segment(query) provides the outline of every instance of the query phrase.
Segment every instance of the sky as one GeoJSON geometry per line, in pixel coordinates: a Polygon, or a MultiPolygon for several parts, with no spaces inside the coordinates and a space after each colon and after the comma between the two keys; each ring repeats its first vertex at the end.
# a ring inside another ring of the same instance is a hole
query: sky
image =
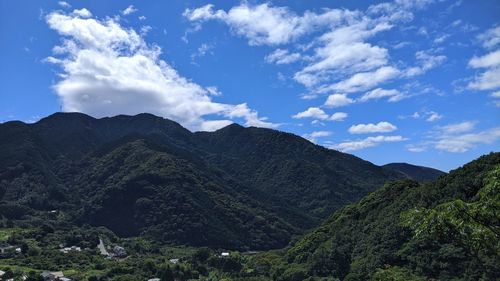
{"type": "Polygon", "coordinates": [[[379,165],[394,162],[405,162],[450,171],[490,151],[499,151],[500,137],[500,1],[427,0],[363,1],[127,1],[20,1],[0,1],[0,122],[19,120],[31,123],[55,112],[81,112],[97,117],[147,112],[176,121],[191,131],[213,131],[235,122],[247,126],[265,127],[293,133],[325,147],[350,153],[379,165]]]}

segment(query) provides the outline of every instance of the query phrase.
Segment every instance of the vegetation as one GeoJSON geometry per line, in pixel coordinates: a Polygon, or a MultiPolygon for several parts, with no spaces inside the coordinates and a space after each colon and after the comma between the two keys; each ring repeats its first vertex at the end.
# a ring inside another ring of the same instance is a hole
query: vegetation
{"type": "Polygon", "coordinates": [[[294,135],[266,129],[248,128],[232,125],[213,133],[192,133],[174,122],[148,114],[97,119],[78,113],[57,113],[34,124],[8,122],[0,125],[0,213],[11,221],[55,211],[61,220],[78,225],[104,226],[121,237],[142,236],[165,243],[255,250],[279,248],[287,245],[292,238],[317,225],[336,209],[363,196],[388,180],[403,177],[401,174],[384,169],[350,155],[323,148],[294,135]]]}
{"type": "Polygon", "coordinates": [[[326,277],[331,276],[344,280],[425,280],[429,278],[447,280],[493,280],[500,275],[500,269],[498,265],[500,250],[499,237],[500,217],[498,212],[500,201],[499,193],[500,153],[492,153],[466,165],[433,183],[422,184],[412,181],[404,181],[392,183],[365,197],[357,203],[349,205],[336,212],[322,225],[295,243],[288,249],[281,267],[301,269],[308,276],[326,277]]]}
{"type": "Polygon", "coordinates": [[[39,280],[42,271],[63,271],[64,275],[75,280],[145,280],[156,277],[165,280],[265,280],[290,281],[381,280],[496,280],[500,274],[500,215],[500,152],[486,155],[432,182],[421,183],[415,180],[427,181],[429,170],[403,165],[382,168],[352,156],[320,147],[293,135],[265,129],[248,128],[232,125],[213,133],[191,133],[173,122],[146,114],[97,119],[80,114],[57,114],[32,125],[16,122],[0,123],[0,245],[11,246],[0,257],[0,268],[9,277],[27,276],[27,280],[39,280]],[[369,193],[387,181],[395,179],[374,192],[369,193]]]}

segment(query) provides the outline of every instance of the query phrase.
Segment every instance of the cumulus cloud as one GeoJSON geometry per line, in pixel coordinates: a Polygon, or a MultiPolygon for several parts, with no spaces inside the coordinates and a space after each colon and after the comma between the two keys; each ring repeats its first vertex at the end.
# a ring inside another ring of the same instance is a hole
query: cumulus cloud
{"type": "Polygon", "coordinates": [[[86,113],[97,117],[148,112],[177,121],[191,130],[215,130],[230,123],[232,118],[242,118],[248,126],[274,127],[278,126],[263,119],[245,103],[237,105],[219,103],[212,100],[213,88],[205,88],[180,75],[173,67],[160,58],[162,48],[153,44],[147,44],[139,33],[132,29],[123,27],[113,17],[102,20],[91,18],[91,13],[84,8],[68,14],[58,11],[47,14],[46,20],[50,28],[56,31],[62,38],[62,44],[53,48],[55,57],[49,57],[46,61],[58,64],[61,68],[60,79],[53,87],[61,101],[64,111],[73,111],[86,113]],[[222,117],[227,119],[206,121],[207,116],[222,117]]]}
{"type": "Polygon", "coordinates": [[[272,7],[267,3],[253,6],[247,3],[243,3],[232,8],[227,12],[223,10],[214,11],[212,3],[195,9],[186,9],[183,14],[187,19],[193,22],[202,22],[210,20],[219,20],[231,26],[234,32],[239,35],[246,37],[251,45],[274,45],[286,43],[305,32],[298,17],[293,13],[284,7],[272,7]]]}
{"type": "Polygon", "coordinates": [[[126,16],[127,15],[134,13],[138,11],[133,5],[128,6],[126,9],[125,8],[122,12],[122,14],[126,16]]]}
{"type": "Polygon", "coordinates": [[[374,71],[368,72],[363,72],[357,73],[347,79],[326,87],[320,89],[319,92],[324,92],[334,90],[346,92],[350,93],[355,92],[364,91],[374,87],[384,82],[392,79],[396,77],[400,74],[399,70],[391,66],[384,66],[374,71]]]}
{"type": "Polygon", "coordinates": [[[348,98],[346,94],[333,94],[329,96],[326,101],[325,104],[326,107],[340,107],[348,105],[354,103],[354,100],[350,98],[348,98]]]}
{"type": "Polygon", "coordinates": [[[60,6],[63,8],[71,8],[71,6],[68,2],[64,1],[59,1],[58,4],[60,6]]]}
{"type": "Polygon", "coordinates": [[[73,10],[72,14],[75,16],[77,16],[83,18],[88,18],[92,17],[92,13],[88,10],[85,8],[81,8],[83,9],[77,9],[73,10]]]}
{"type": "Polygon", "coordinates": [[[337,112],[331,115],[331,116],[321,109],[317,107],[311,107],[304,111],[296,114],[292,116],[292,118],[297,119],[307,118],[311,118],[324,121],[343,121],[348,117],[347,113],[341,112],[337,112]]]}
{"type": "Polygon", "coordinates": [[[343,112],[337,112],[333,114],[332,114],[329,119],[333,121],[344,121],[348,116],[348,114],[343,112]]]}
{"type": "Polygon", "coordinates": [[[298,119],[305,118],[313,118],[317,119],[324,120],[328,119],[329,116],[321,109],[316,107],[310,107],[305,111],[298,113],[292,116],[292,118],[298,119]]]}
{"type": "Polygon", "coordinates": [[[305,11],[301,16],[286,7],[274,6],[268,3],[253,5],[247,2],[243,2],[227,10],[217,10],[210,4],[193,9],[186,9],[183,15],[198,28],[204,22],[214,20],[224,22],[236,34],[247,39],[250,45],[264,45],[275,46],[289,44],[303,38],[307,34],[313,34],[312,39],[299,45],[303,47],[300,52],[290,53],[286,50],[279,48],[266,57],[266,61],[278,64],[285,64],[294,62],[300,59],[306,62],[305,66],[294,73],[293,77],[295,81],[307,87],[310,93],[305,96],[310,98],[333,91],[351,92],[366,91],[399,76],[401,72],[389,63],[389,51],[381,46],[374,45],[368,41],[378,34],[389,30],[401,22],[406,22],[413,19],[412,9],[419,9],[427,6],[430,2],[419,5],[405,1],[394,1],[370,6],[365,12],[357,10],[339,9],[325,9],[319,12],[305,11]]]}
{"type": "Polygon", "coordinates": [[[348,131],[352,134],[359,134],[378,133],[382,133],[395,131],[398,128],[392,124],[388,122],[383,121],[376,124],[371,123],[367,124],[360,124],[351,126],[348,131]]]}
{"type": "Polygon", "coordinates": [[[382,143],[387,142],[401,142],[409,139],[403,137],[399,135],[393,136],[385,136],[379,135],[381,136],[368,137],[364,139],[351,141],[347,141],[337,144],[330,146],[330,148],[335,149],[342,151],[347,152],[365,149],[365,148],[374,147],[382,143]]]}
{"type": "Polygon", "coordinates": [[[315,131],[311,133],[303,135],[303,137],[314,143],[316,143],[318,138],[327,137],[332,135],[333,133],[329,131],[315,131]]]}
{"type": "Polygon", "coordinates": [[[494,67],[500,65],[500,50],[499,50],[492,52],[480,57],[473,57],[469,62],[469,66],[473,67],[474,68],[485,68],[494,67]]]}

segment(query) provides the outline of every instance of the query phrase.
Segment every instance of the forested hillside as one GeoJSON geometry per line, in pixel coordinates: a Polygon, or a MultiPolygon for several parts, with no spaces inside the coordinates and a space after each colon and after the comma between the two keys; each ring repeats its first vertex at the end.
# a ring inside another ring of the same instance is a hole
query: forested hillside
{"type": "Polygon", "coordinates": [[[302,280],[308,276],[325,277],[332,276],[341,280],[427,280],[431,279],[448,280],[496,280],[500,274],[500,212],[500,153],[491,153],[441,177],[436,182],[423,184],[408,180],[388,184],[381,189],[368,195],[356,203],[349,205],[334,213],[323,225],[306,235],[286,250],[284,263],[274,267],[273,275],[276,280],[302,280]]]}
{"type": "Polygon", "coordinates": [[[234,124],[212,133],[204,132],[192,133],[175,122],[148,114],[97,119],[78,113],[57,113],[32,124],[11,121],[0,125],[0,209],[4,218],[9,220],[24,219],[52,210],[62,211],[67,222],[79,225],[105,226],[122,237],[141,235],[165,242],[236,249],[266,249],[284,247],[293,236],[315,226],[335,210],[362,197],[388,181],[406,177],[401,174],[375,165],[351,155],[323,148],[295,135],[268,129],[246,128],[234,124]]]}

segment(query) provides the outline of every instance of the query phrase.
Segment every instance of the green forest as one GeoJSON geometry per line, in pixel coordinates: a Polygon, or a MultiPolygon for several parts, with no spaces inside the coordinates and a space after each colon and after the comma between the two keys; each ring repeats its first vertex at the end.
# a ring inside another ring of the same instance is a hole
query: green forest
{"type": "Polygon", "coordinates": [[[232,125],[212,133],[192,133],[174,122],[147,114],[97,119],[81,114],[62,114],[58,113],[33,124],[10,122],[0,124],[0,267],[4,280],[43,280],[42,273],[62,271],[65,277],[76,280],[249,280],[497,280],[500,275],[500,179],[500,153],[491,153],[446,174],[429,168],[401,164],[377,166],[354,156],[318,146],[294,135],[273,130],[232,125]]]}

